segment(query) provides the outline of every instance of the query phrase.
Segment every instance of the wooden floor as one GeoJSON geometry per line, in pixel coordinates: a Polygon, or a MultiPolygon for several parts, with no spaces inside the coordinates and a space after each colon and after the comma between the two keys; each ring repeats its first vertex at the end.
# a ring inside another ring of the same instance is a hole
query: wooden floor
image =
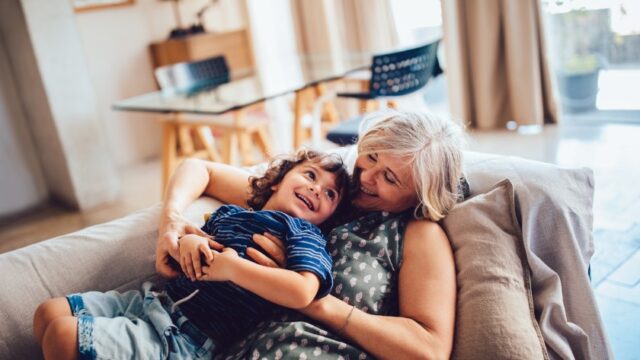
{"type": "MultiPolygon", "coordinates": [[[[594,228],[622,232],[629,231],[636,223],[640,224],[640,126],[634,125],[612,124],[600,126],[573,123],[560,126],[547,126],[541,133],[533,135],[521,135],[510,130],[470,133],[469,150],[519,156],[569,167],[586,166],[594,169],[596,185],[594,204],[594,228]]],[[[13,218],[0,221],[0,253],[8,251],[45,239],[81,229],[87,226],[115,219],[137,210],[153,205],[161,200],[159,161],[153,161],[121,171],[123,197],[117,202],[81,213],[66,210],[50,205],[13,218]]],[[[640,355],[635,344],[640,337],[640,327],[635,325],[640,323],[640,245],[631,245],[631,254],[624,255],[622,263],[616,265],[615,270],[594,286],[601,312],[617,359],[640,359],[640,355]]],[[[616,244],[602,239],[596,239],[596,255],[617,252],[616,244]]],[[[634,242],[640,244],[640,238],[634,242]]]]}

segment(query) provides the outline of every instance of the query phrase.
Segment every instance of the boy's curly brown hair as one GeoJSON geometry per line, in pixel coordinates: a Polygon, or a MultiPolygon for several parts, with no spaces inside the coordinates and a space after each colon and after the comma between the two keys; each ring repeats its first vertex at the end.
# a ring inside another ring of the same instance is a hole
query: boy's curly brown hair
{"type": "MultiPolygon", "coordinates": [[[[340,156],[336,154],[329,154],[308,149],[304,149],[290,155],[285,155],[277,157],[270,162],[266,171],[262,176],[254,176],[250,177],[251,194],[247,204],[256,211],[262,209],[274,192],[271,188],[281,182],[286,174],[291,170],[302,163],[309,162],[314,163],[324,170],[334,174],[336,178],[336,187],[339,193],[340,198],[340,202],[334,214],[328,220],[332,219],[334,215],[340,212],[348,197],[349,181],[350,181],[348,172],[340,156]]],[[[333,223],[330,221],[324,221],[325,224],[333,223]]]]}

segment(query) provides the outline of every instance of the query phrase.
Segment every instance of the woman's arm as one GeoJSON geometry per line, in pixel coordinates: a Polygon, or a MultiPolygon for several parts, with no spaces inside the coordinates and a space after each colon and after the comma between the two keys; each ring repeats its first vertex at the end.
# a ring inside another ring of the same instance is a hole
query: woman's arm
{"type": "Polygon", "coordinates": [[[203,236],[208,236],[181,215],[184,210],[195,200],[202,195],[206,194],[228,203],[245,206],[249,193],[248,181],[249,173],[241,169],[229,165],[194,159],[187,159],[181,163],[172,176],[165,192],[162,211],[160,216],[159,235],[156,247],[156,269],[159,274],[165,277],[174,277],[179,274],[170,264],[170,257],[179,260],[178,247],[178,238],[183,235],[191,233],[203,236]]]}
{"type": "Polygon", "coordinates": [[[456,287],[455,268],[452,251],[445,233],[436,223],[425,221],[413,221],[408,225],[404,238],[403,261],[399,276],[399,317],[372,315],[359,310],[332,296],[328,296],[313,303],[301,312],[321,322],[334,331],[341,331],[342,335],[354,342],[377,358],[449,359],[453,343],[456,299],[456,287]]]}
{"type": "Polygon", "coordinates": [[[202,268],[204,274],[198,280],[211,281],[231,281],[237,285],[269,301],[288,308],[299,309],[308,306],[314,299],[319,289],[320,281],[316,275],[307,271],[297,272],[285,269],[268,267],[263,266],[239,257],[233,249],[227,248],[221,253],[211,251],[213,257],[208,266],[202,268]]]}

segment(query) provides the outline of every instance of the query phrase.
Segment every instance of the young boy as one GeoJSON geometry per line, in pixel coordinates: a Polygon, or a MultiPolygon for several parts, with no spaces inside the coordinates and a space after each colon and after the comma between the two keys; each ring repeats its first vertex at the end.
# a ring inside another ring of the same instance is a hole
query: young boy
{"type": "Polygon", "coordinates": [[[315,299],[327,295],[332,288],[331,259],[325,248],[325,241],[318,226],[333,215],[347,191],[348,175],[339,157],[306,150],[291,157],[273,161],[263,176],[250,179],[252,193],[248,204],[259,212],[232,205],[221,206],[207,221],[203,229],[226,248],[220,253],[209,250],[207,238],[194,235],[183,236],[180,240],[180,265],[186,274],[168,282],[163,292],[152,289],[150,282],[143,284],[142,291],[114,292],[88,292],[50,300],[42,304],[34,316],[34,331],[42,345],[45,358],[108,358],[121,359],[160,358],[177,359],[210,358],[215,347],[236,339],[277,306],[302,309],[315,299]],[[253,246],[252,235],[267,232],[285,241],[287,260],[286,269],[263,267],[247,259],[246,248],[253,246]],[[65,331],[49,331],[49,325],[56,321],[65,321],[77,329],[77,341],[69,342],[65,331]],[[54,317],[50,308],[59,307],[62,300],[70,305],[70,313],[54,317]],[[200,268],[201,257],[205,257],[207,266],[200,268]]]}

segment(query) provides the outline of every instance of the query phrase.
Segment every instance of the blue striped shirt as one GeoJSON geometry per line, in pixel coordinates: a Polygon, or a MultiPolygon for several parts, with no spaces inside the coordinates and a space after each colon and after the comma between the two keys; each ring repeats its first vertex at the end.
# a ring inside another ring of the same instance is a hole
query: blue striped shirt
{"type": "MultiPolygon", "coordinates": [[[[283,240],[286,249],[287,269],[298,272],[307,271],[314,273],[321,283],[316,298],[326,296],[332,288],[333,280],[331,272],[332,260],[326,249],[326,242],[319,228],[305,220],[291,216],[279,211],[250,211],[234,205],[224,205],[214,212],[202,229],[209,234],[214,236],[216,241],[237,251],[240,257],[247,258],[246,251],[248,247],[260,248],[252,241],[252,234],[268,232],[283,240]]],[[[219,343],[227,343],[246,333],[252,325],[273,311],[278,306],[230,282],[189,281],[184,275],[167,283],[167,290],[171,298],[177,301],[191,294],[196,288],[200,290],[196,296],[180,305],[181,310],[202,330],[219,343]]]]}

